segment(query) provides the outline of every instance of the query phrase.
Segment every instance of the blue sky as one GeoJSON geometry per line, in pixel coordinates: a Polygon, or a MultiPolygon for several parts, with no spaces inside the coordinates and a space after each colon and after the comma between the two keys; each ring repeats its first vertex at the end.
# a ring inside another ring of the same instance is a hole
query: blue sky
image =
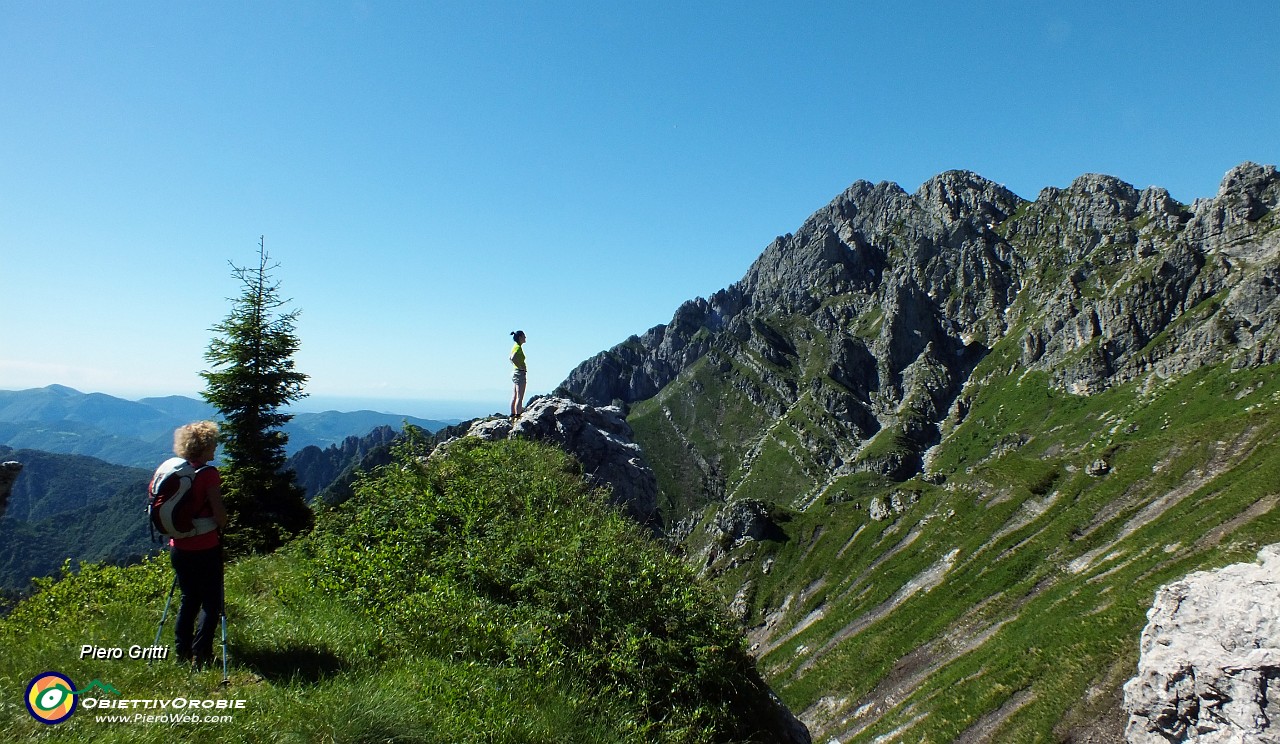
{"type": "Polygon", "coordinates": [[[734,283],[775,235],[790,232],[855,180],[895,181],[910,191],[944,169],[971,169],[1027,198],[1088,172],[1110,173],[1139,187],[1162,185],[1183,202],[1214,195],[1225,172],[1242,161],[1280,162],[1280,2],[868,3],[330,2],[0,2],[0,310],[7,321],[0,356],[0,390],[59,384],[120,395],[197,394],[210,332],[237,291],[228,263],[251,264],[263,234],[285,294],[300,311],[298,364],[316,401],[444,417],[506,409],[510,330],[527,331],[531,393],[550,391],[579,361],[670,318],[679,303],[734,283]]]}

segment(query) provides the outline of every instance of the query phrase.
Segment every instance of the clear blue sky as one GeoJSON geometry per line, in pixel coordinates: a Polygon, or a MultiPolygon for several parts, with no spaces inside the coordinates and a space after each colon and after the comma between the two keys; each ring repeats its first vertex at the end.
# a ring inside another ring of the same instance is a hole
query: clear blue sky
{"type": "Polygon", "coordinates": [[[224,317],[237,290],[227,263],[251,264],[263,234],[284,292],[300,310],[298,364],[318,401],[380,399],[396,412],[444,416],[502,410],[509,394],[508,331],[527,330],[531,393],[549,391],[577,362],[669,318],[680,303],[736,282],[773,236],[791,231],[856,179],[896,181],[909,191],[944,169],[971,169],[1029,198],[1090,171],[1111,174],[1140,187],[1162,185],[1183,202],[1214,195],[1226,170],[1243,161],[1280,162],[1280,3],[768,2],[19,2],[0,0],[0,390],[58,384],[130,397],[199,391],[210,327],[224,317]],[[408,399],[482,401],[473,405],[403,410],[408,399]]]}

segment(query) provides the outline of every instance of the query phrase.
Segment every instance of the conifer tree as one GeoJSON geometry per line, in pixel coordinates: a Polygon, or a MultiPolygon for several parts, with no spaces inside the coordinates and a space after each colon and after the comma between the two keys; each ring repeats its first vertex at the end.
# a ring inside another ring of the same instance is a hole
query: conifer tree
{"type": "Polygon", "coordinates": [[[202,397],[222,413],[223,494],[230,520],[225,534],[228,550],[234,554],[270,552],[311,525],[312,514],[292,471],[285,469],[287,435],[281,428],[293,417],[280,409],[306,396],[304,386],[308,377],[294,369],[293,355],[301,346],[293,328],[300,311],[283,309],[291,300],[282,299],[272,273],[280,264],[271,264],[262,238],[259,247],[259,264],[255,267],[237,267],[232,261],[232,273],[242,286],[227,318],[210,329],[216,333],[204,356],[214,369],[200,373],[208,386],[202,397]]]}

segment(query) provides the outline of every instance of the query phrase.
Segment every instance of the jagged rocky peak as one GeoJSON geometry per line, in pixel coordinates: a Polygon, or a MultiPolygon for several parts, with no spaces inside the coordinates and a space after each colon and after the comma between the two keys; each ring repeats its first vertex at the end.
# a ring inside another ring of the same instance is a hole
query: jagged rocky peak
{"type": "Polygon", "coordinates": [[[1002,223],[1025,201],[1004,187],[970,171],[954,170],[942,173],[923,183],[915,194],[915,199],[928,209],[949,222],[965,220],[993,226],[1002,223]]]}
{"type": "Polygon", "coordinates": [[[828,297],[853,293],[872,293],[883,282],[885,270],[900,267],[918,283],[927,284],[972,259],[965,252],[966,245],[990,242],[995,236],[985,234],[1012,215],[1023,200],[1002,186],[967,171],[948,171],[927,181],[911,196],[896,184],[857,182],[827,206],[810,217],[795,235],[782,236],[768,246],[741,282],[742,289],[759,309],[767,306],[785,312],[811,312],[828,297]]]}
{"type": "MultiPolygon", "coordinates": [[[[864,467],[903,478],[921,467],[920,452],[940,440],[942,420],[964,416],[963,388],[990,350],[1006,341],[1019,350],[1021,367],[1047,373],[1052,385],[1075,394],[1091,394],[1147,374],[1176,375],[1224,356],[1241,365],[1280,360],[1277,330],[1280,238],[1275,209],[1280,193],[1275,167],[1244,164],[1227,175],[1218,196],[1187,207],[1156,186],[1141,190],[1111,176],[1087,174],[1028,203],[1000,185],[968,171],[948,171],[928,180],[912,195],[895,184],[858,181],[790,233],[769,243],[741,281],[709,298],[684,303],[671,321],[582,363],[563,383],[564,392],[589,402],[630,404],[651,398],[704,359],[746,405],[772,419],[810,398],[824,409],[800,441],[816,461],[835,468],[864,467]],[[883,432],[893,447],[865,446],[883,432]]],[[[718,477],[714,461],[699,464],[712,484],[718,477]]],[[[740,432],[747,441],[763,432],[740,432]]]]}
{"type": "Polygon", "coordinates": [[[1023,306],[1029,327],[1024,338],[1023,364],[1050,372],[1058,387],[1085,395],[1153,371],[1162,376],[1180,374],[1219,357],[1240,357],[1241,363],[1261,364],[1278,358],[1274,349],[1277,239],[1274,209],[1278,192],[1275,168],[1245,164],[1227,174],[1217,198],[1197,201],[1193,210],[1175,202],[1162,188],[1138,192],[1101,177],[1082,177],[1067,191],[1041,197],[1019,226],[1018,237],[1036,274],[1031,278],[1034,294],[1045,300],[1023,306]]]}
{"type": "Polygon", "coordinates": [[[1188,226],[1187,233],[1191,238],[1205,243],[1227,258],[1254,262],[1273,261],[1280,250],[1280,237],[1275,230],[1262,229],[1263,223],[1275,219],[1276,208],[1280,205],[1280,177],[1275,166],[1245,163],[1227,172],[1214,199],[1198,200],[1194,206],[1194,218],[1188,226]]]}
{"type": "Polygon", "coordinates": [[[930,179],[912,196],[896,184],[859,181],[808,219],[796,233],[781,236],[768,245],[740,282],[706,300],[685,303],[668,326],[657,327],[587,361],[566,380],[564,390],[595,403],[628,403],[649,398],[714,347],[747,364],[741,349],[752,351],[773,365],[787,367],[795,361],[798,345],[771,324],[784,316],[809,316],[832,340],[832,356],[860,364],[870,358],[868,347],[874,343],[882,367],[874,376],[839,363],[831,369],[833,379],[849,382],[856,395],[883,393],[892,408],[910,396],[902,385],[903,372],[927,353],[944,360],[943,367],[960,357],[966,366],[972,355],[964,352],[974,339],[1003,331],[1001,312],[1012,300],[1019,286],[1013,270],[1014,254],[995,231],[1024,201],[1002,186],[968,171],[950,171],[930,179]],[[883,313],[885,320],[877,333],[854,335],[848,329],[867,313],[883,313]]]}
{"type": "Polygon", "coordinates": [[[1260,165],[1250,162],[1237,166],[1227,173],[1221,184],[1218,199],[1224,202],[1223,207],[1237,219],[1250,222],[1259,220],[1269,211],[1280,205],[1280,175],[1274,165],[1260,165]]]}

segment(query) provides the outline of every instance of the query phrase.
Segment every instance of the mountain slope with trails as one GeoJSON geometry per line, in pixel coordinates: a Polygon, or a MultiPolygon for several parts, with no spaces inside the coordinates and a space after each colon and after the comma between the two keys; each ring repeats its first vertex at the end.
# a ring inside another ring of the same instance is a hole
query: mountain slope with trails
{"type": "Polygon", "coordinates": [[[596,404],[621,403],[656,475],[666,531],[698,569],[715,581],[750,633],[767,678],[821,741],[1115,741],[1124,736],[1121,686],[1137,667],[1139,634],[1157,587],[1190,572],[1252,559],[1260,546],[1280,541],[1280,345],[1277,341],[1280,286],[1280,179],[1274,167],[1244,164],[1228,172],[1216,197],[1181,205],[1159,187],[1140,190],[1111,177],[1090,174],[1026,200],[971,172],[944,172],[910,194],[893,184],[857,182],[792,234],[776,238],[734,286],[680,306],[672,320],[584,362],[562,385],[564,393],[596,404]]]}

